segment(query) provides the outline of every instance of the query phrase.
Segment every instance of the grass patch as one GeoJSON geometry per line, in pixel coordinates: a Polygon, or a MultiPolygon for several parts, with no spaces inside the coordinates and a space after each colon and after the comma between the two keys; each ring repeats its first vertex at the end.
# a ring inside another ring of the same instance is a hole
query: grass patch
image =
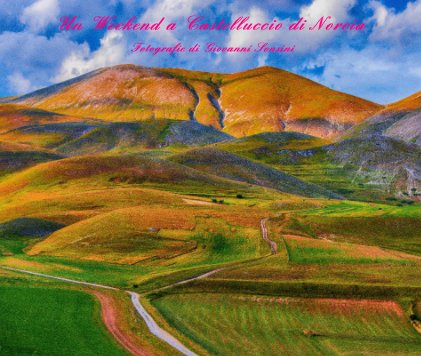
{"type": "Polygon", "coordinates": [[[244,355],[278,355],[284,352],[291,354],[341,354],[353,352],[357,349],[367,354],[383,352],[416,353],[421,351],[420,337],[413,329],[397,304],[393,302],[387,302],[322,299],[303,299],[279,297],[273,298],[251,296],[203,294],[171,295],[152,300],[153,305],[160,311],[169,323],[211,353],[217,355],[222,355],[238,353],[244,355]]]}
{"type": "Polygon", "coordinates": [[[100,354],[115,355],[122,355],[126,354],[105,330],[100,320],[98,305],[91,296],[79,291],[71,290],[9,286],[0,286],[0,313],[1,317],[0,330],[0,353],[14,355],[20,354],[67,355],[96,355],[100,354]]]}

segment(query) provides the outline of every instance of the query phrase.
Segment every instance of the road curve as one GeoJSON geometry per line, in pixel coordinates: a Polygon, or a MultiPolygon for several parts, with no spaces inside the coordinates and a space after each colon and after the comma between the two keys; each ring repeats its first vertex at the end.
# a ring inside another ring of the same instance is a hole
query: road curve
{"type": "Polygon", "coordinates": [[[143,307],[140,302],[140,295],[134,292],[128,291],[131,297],[132,302],[137,311],[142,317],[147,325],[151,333],[167,343],[171,346],[176,349],[183,354],[187,356],[196,356],[196,354],[183,345],[183,344],[166,331],[158,326],[154,319],[151,316],[143,307]]]}
{"type": "Polygon", "coordinates": [[[151,352],[145,349],[138,344],[130,330],[125,331],[121,325],[119,321],[119,315],[115,300],[107,294],[95,289],[90,292],[100,301],[101,307],[101,314],[102,320],[107,328],[117,341],[127,350],[134,356],[149,356],[153,355],[151,352]]]}
{"type": "MultiPolygon", "coordinates": [[[[137,293],[125,290],[130,295],[132,303],[139,315],[142,317],[151,333],[165,342],[186,356],[196,356],[196,354],[190,350],[174,337],[166,331],[158,326],[158,325],[149,313],[145,310],[140,301],[140,295],[137,293]]],[[[111,290],[120,290],[120,289],[106,285],[93,283],[49,275],[41,273],[0,265],[1,269],[28,274],[45,278],[53,279],[65,282],[70,283],[111,290]]],[[[219,268],[195,277],[168,285],[153,291],[155,292],[176,286],[186,284],[190,282],[208,277],[224,269],[225,268],[219,268]]],[[[260,220],[260,226],[263,240],[265,240],[270,246],[272,255],[277,253],[277,243],[269,239],[266,224],[267,218],[265,218],[260,220]]],[[[128,351],[134,353],[132,349],[128,351]]]]}
{"type": "Polygon", "coordinates": [[[260,224],[261,231],[263,240],[264,240],[270,245],[271,251],[272,254],[276,254],[278,251],[278,247],[275,241],[273,241],[269,239],[267,230],[266,225],[267,218],[263,218],[265,219],[261,219],[260,224]]]}
{"type": "MultiPolygon", "coordinates": [[[[125,290],[131,297],[132,303],[138,313],[143,319],[147,325],[151,333],[170,345],[182,353],[187,356],[195,356],[196,354],[183,345],[183,344],[167,332],[158,326],[152,317],[146,311],[141,304],[139,299],[139,295],[136,293],[125,290]]],[[[0,268],[6,270],[21,273],[37,276],[45,278],[58,280],[64,282],[111,290],[121,290],[117,288],[105,285],[93,283],[49,275],[41,273],[0,265],[0,268]]],[[[204,278],[204,275],[198,277],[204,278]]],[[[127,350],[131,352],[133,350],[127,350]]],[[[209,271],[207,275],[209,275],[209,271]]]]}

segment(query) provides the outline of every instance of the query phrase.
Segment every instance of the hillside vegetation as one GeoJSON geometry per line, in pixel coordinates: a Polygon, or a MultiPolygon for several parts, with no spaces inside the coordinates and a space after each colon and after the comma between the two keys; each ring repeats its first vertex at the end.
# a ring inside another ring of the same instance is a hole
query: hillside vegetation
{"type": "Polygon", "coordinates": [[[13,102],[66,115],[93,117],[109,121],[139,121],[153,119],[195,120],[203,124],[212,126],[236,137],[240,137],[263,132],[297,131],[324,137],[331,137],[362,121],[380,110],[380,105],[349,95],[335,91],[309,80],[291,73],[271,67],[264,67],[233,74],[221,74],[189,71],[176,69],[158,69],[126,65],[121,65],[116,67],[104,68],[60,84],[34,92],[13,100],[13,102]]]}

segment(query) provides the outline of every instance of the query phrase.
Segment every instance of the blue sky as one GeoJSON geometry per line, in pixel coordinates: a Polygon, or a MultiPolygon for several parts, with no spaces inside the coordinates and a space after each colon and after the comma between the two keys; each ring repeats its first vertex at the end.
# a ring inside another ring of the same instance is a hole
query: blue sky
{"type": "Polygon", "coordinates": [[[379,0],[302,0],[298,1],[286,0],[237,1],[229,0],[88,0],[24,0],[18,1],[0,0],[0,74],[3,79],[0,88],[0,96],[21,94],[71,78],[101,67],[127,63],[158,67],[181,67],[189,69],[226,72],[235,72],[263,65],[271,65],[300,74],[333,88],[381,103],[392,102],[421,90],[421,0],[407,1],[379,0]],[[196,42],[203,45],[211,41],[222,47],[255,45],[263,40],[273,46],[296,45],[296,52],[288,54],[273,53],[227,54],[191,53],[150,55],[129,52],[133,44],[140,41],[155,46],[174,46],[178,41],[189,47],[196,42]],[[208,23],[223,19],[229,22],[239,16],[249,16],[253,22],[270,22],[274,19],[283,23],[285,27],[279,31],[188,31],[186,24],[189,15],[202,15],[208,23]],[[137,16],[138,22],[153,22],[165,16],[165,23],[173,22],[178,25],[175,31],[134,32],[108,31],[93,31],[93,16],[116,15],[118,22],[124,22],[132,16],[137,16]],[[326,15],[331,15],[335,22],[365,22],[366,30],[357,32],[305,31],[299,33],[287,30],[288,25],[303,16],[311,23],[326,15]],[[82,31],[59,32],[59,19],[63,16],[77,16],[84,27],[82,31]]]}

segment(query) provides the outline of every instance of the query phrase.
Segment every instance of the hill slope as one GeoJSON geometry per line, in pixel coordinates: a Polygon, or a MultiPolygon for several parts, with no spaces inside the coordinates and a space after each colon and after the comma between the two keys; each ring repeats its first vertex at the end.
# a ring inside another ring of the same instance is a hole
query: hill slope
{"type": "Polygon", "coordinates": [[[132,122],[112,123],[106,122],[90,123],[76,122],[30,125],[17,128],[1,134],[0,139],[5,141],[28,145],[40,149],[50,149],[68,156],[74,156],[84,154],[93,154],[113,150],[125,151],[146,148],[160,148],[175,144],[196,146],[210,144],[230,139],[233,137],[214,128],[202,125],[194,121],[164,120],[147,120],[140,122],[132,122]]]}
{"type": "Polygon", "coordinates": [[[409,111],[416,110],[421,108],[421,91],[420,91],[403,99],[391,104],[387,105],[386,108],[387,111],[409,111]]]}
{"type": "Polygon", "coordinates": [[[281,191],[302,196],[319,197],[333,197],[338,198],[338,196],[316,185],[304,182],[292,176],[265,165],[241,157],[231,153],[219,150],[215,148],[205,148],[192,150],[186,153],[181,154],[171,157],[172,161],[215,175],[229,179],[272,188],[281,191]]]}
{"type": "Polygon", "coordinates": [[[407,142],[414,143],[421,147],[421,111],[417,111],[407,115],[392,125],[385,131],[385,135],[391,137],[402,140],[407,142]]]}
{"type": "Polygon", "coordinates": [[[228,190],[232,189],[247,190],[246,185],[204,173],[185,166],[164,160],[136,155],[119,156],[115,155],[105,156],[85,156],[65,159],[39,164],[33,167],[11,175],[0,182],[0,197],[4,198],[10,195],[24,192],[29,194],[35,191],[41,192],[54,191],[54,186],[61,190],[68,189],[72,186],[80,190],[85,186],[98,188],[102,187],[115,188],[121,186],[157,186],[164,191],[176,187],[182,190],[192,190],[196,187],[202,191],[213,190],[228,190]]]}
{"type": "Polygon", "coordinates": [[[223,74],[189,71],[178,69],[157,69],[126,65],[101,69],[72,80],[14,99],[13,102],[62,114],[89,117],[112,121],[137,121],[155,118],[162,119],[195,120],[206,125],[210,125],[231,135],[238,137],[264,132],[296,131],[324,137],[334,136],[379,111],[382,107],[374,103],[349,95],[335,91],[297,75],[271,67],[263,67],[235,74],[223,74]]]}

